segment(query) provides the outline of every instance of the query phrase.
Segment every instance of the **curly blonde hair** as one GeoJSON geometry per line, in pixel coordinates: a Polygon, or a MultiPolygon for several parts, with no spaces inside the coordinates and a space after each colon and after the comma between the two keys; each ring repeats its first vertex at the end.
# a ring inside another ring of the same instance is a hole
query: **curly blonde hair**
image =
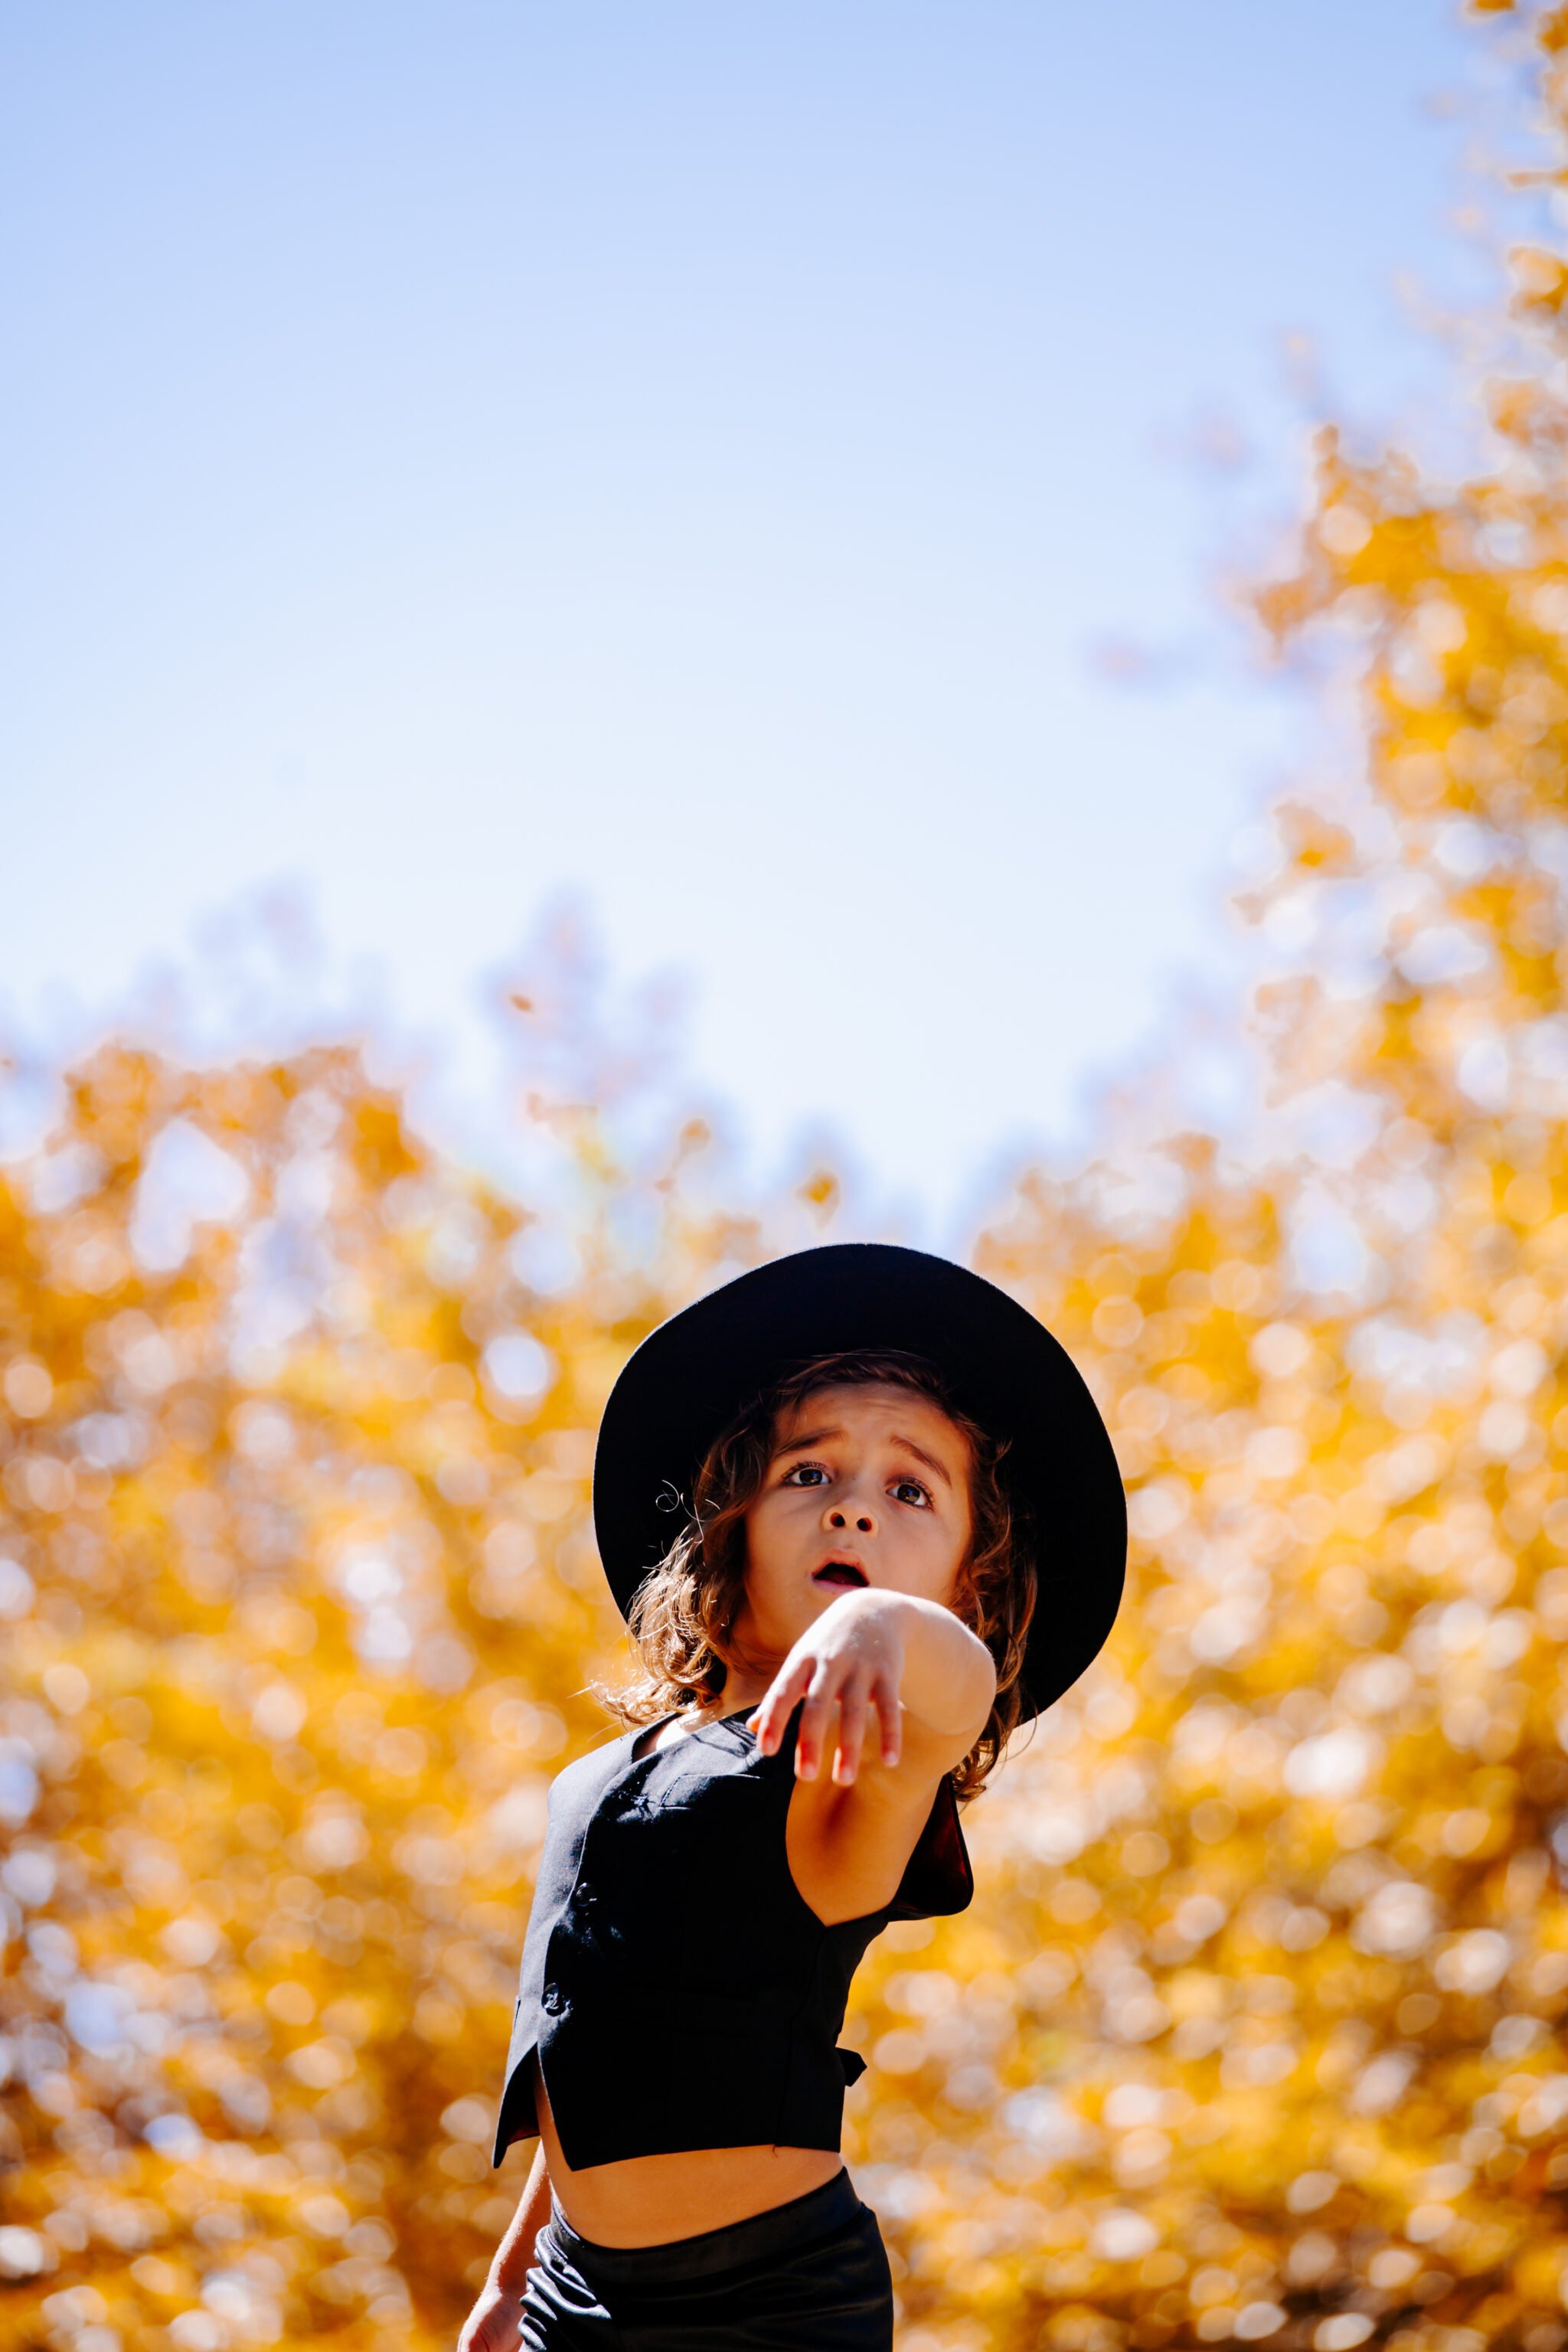
{"type": "Polygon", "coordinates": [[[1019,1676],[1038,1589],[1033,1545],[1001,1473],[1007,1442],[993,1438],[956,1405],[938,1370],[922,1358],[901,1350],[863,1350],[825,1355],[802,1364],[748,1402],[710,1446],[696,1478],[690,1517],[665,1557],[638,1587],[628,1612],[628,1627],[644,1671],[621,1689],[596,1686],[595,1696],[626,1727],[646,1725],[678,1709],[709,1704],[721,1696],[729,1673],[725,1643],[743,1596],[747,1564],[744,1516],[763,1487],[783,1420],[811,1393],[826,1386],[888,1384],[903,1387],[936,1404],[964,1437],[970,1454],[971,1543],[960,1571],[953,1611],[988,1648],[997,1669],[997,1691],[985,1727],[951,1779],[961,1800],[977,1794],[1023,1712],[1019,1676]]]}

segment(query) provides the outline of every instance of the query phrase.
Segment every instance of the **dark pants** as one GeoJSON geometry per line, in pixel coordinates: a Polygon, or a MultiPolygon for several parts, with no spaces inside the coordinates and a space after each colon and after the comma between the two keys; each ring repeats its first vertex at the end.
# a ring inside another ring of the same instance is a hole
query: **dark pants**
{"type": "Polygon", "coordinates": [[[662,2245],[636,2249],[602,2248],[575,2235],[552,2200],[552,2219],[539,2233],[526,2286],[519,2344],[529,2352],[892,2352],[893,2327],[890,2273],[875,2216],[859,2200],[846,2170],[821,2188],[740,2222],[662,2245]]]}

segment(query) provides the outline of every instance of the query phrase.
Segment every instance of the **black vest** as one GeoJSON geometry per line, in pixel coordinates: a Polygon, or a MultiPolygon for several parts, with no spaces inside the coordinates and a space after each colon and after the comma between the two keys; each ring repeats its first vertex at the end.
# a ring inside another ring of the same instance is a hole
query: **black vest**
{"type": "Polygon", "coordinates": [[[835,2047],[852,1976],[869,1942],[890,1921],[960,1912],[971,1902],[973,1883],[951,1780],[944,1778],[893,1901],[862,1918],[825,1926],[796,1889],[787,1862],[784,1828],[793,1787],[797,1708],[778,1753],[765,1758],[739,1715],[721,1719],[634,1759],[640,1727],[579,1759],[556,1777],[524,1949],[492,2160],[498,2166],[510,2143],[537,2133],[531,2061],[537,2047],[563,2154],[574,2170],[646,2154],[765,2144],[838,2149],[845,2087],[864,2070],[858,2054],[835,2047]]]}

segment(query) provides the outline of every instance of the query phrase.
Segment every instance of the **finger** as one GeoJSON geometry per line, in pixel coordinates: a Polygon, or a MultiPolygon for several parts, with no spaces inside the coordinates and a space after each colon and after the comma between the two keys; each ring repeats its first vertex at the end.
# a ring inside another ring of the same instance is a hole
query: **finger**
{"type": "Polygon", "coordinates": [[[885,1767],[896,1768],[901,1758],[901,1709],[897,1686],[883,1678],[875,1685],[873,1698],[880,1723],[882,1760],[885,1767]]]}
{"type": "Polygon", "coordinates": [[[841,1693],[837,1738],[831,1776],[837,1784],[848,1787],[855,1780],[861,1755],[868,1712],[868,1690],[857,1679],[841,1693]]]}
{"type": "Polygon", "coordinates": [[[749,1721],[763,1754],[773,1754],[779,1747],[791,1713],[806,1688],[814,1670],[814,1662],[808,1656],[782,1669],[764,1698],[749,1721]]]}
{"type": "Polygon", "coordinates": [[[817,1668],[802,1709],[795,1750],[796,1777],[815,1780],[825,1748],[830,1721],[838,1699],[838,1672],[823,1665],[817,1668]]]}
{"type": "Polygon", "coordinates": [[[794,1670],[787,1665],[779,1674],[746,1720],[746,1727],[756,1736],[760,1748],[765,1753],[770,1752],[776,1730],[776,1703],[784,1689],[788,1676],[794,1670]]]}

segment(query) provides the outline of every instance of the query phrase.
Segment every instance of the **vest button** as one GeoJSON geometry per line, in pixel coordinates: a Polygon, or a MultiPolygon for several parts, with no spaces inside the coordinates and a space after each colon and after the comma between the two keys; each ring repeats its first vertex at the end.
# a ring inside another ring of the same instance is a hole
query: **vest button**
{"type": "Polygon", "coordinates": [[[552,2015],[559,2015],[566,2006],[565,1997],[558,1986],[552,1983],[545,1986],[542,1992],[542,2005],[546,2011],[552,2015]]]}

